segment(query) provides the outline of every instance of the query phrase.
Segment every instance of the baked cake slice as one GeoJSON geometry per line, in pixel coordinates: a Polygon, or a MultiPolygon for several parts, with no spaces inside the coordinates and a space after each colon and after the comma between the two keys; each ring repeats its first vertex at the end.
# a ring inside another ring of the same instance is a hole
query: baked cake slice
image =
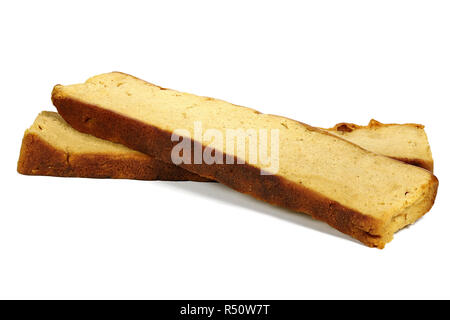
{"type": "Polygon", "coordinates": [[[111,178],[119,178],[149,180],[163,180],[182,181],[186,180],[199,181],[211,181],[172,164],[165,163],[156,159],[118,144],[76,131],[65,122],[58,113],[45,111],[40,113],[31,127],[25,132],[20,153],[17,169],[19,173],[29,175],[42,175],[66,177],[111,178]]]}
{"type": "MultiPolygon", "coordinates": [[[[220,100],[181,92],[160,87],[123,73],[115,72],[93,77],[81,84],[53,87],[52,100],[62,117],[75,129],[118,143],[147,154],[168,163],[172,163],[172,148],[177,144],[172,140],[173,134],[187,139],[187,131],[192,138],[196,124],[200,123],[204,129],[213,129],[225,136],[228,129],[279,132],[279,145],[278,169],[274,174],[260,175],[267,167],[253,152],[246,152],[243,159],[236,158],[234,150],[223,144],[214,146],[215,153],[235,160],[233,164],[207,163],[181,163],[181,167],[199,175],[218,181],[234,189],[270,203],[310,215],[361,241],[369,246],[381,248],[392,239],[396,231],[412,223],[429,211],[434,202],[438,185],[436,177],[427,170],[376,154],[327,132],[287,118],[266,114],[220,100]],[[252,163],[255,155],[258,161],[252,163]]],[[[193,138],[193,145],[205,151],[209,146],[203,141],[193,138]]]]}

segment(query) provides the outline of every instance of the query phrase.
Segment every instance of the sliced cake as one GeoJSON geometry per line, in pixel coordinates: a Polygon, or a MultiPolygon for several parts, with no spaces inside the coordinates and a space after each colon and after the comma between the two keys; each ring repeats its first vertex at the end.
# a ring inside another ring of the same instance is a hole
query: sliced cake
{"type": "Polygon", "coordinates": [[[44,112],[40,113],[31,127],[25,132],[23,140],[17,169],[19,173],[29,175],[42,175],[66,177],[115,178],[150,180],[180,180],[205,181],[209,180],[174,165],[163,162],[121,145],[86,134],[77,131],[68,125],[56,112],[44,112]]]}
{"type": "Polygon", "coordinates": [[[170,164],[173,160],[172,150],[177,144],[177,135],[181,141],[193,136],[193,149],[209,150],[208,144],[195,138],[195,130],[199,123],[205,130],[212,129],[226,137],[227,130],[233,130],[279,132],[278,145],[269,147],[269,155],[277,148],[280,154],[272,159],[278,161],[278,169],[266,173],[267,163],[252,152],[246,152],[243,158],[236,157],[235,145],[224,143],[214,145],[214,153],[233,159],[233,163],[198,163],[186,161],[179,165],[194,173],[220,182],[237,190],[273,204],[309,214],[315,218],[326,222],[337,229],[358,239],[367,245],[381,248],[392,239],[396,231],[413,222],[430,210],[436,195],[439,180],[429,171],[368,151],[333,134],[284,117],[262,114],[255,110],[231,104],[224,101],[163,88],[122,73],[115,72],[96,76],[81,84],[54,87],[52,100],[62,117],[75,129],[118,143],[147,154],[170,164]]]}

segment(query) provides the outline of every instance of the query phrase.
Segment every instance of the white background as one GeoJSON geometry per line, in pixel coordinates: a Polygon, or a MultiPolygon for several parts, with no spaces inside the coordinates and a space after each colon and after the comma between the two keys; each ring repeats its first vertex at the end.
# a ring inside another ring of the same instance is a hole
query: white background
{"type": "Polygon", "coordinates": [[[450,298],[449,215],[449,188],[448,111],[450,104],[450,1],[438,1],[79,1],[3,1],[0,8],[2,125],[0,236],[0,298],[265,298],[450,298]],[[129,73],[162,86],[217,98],[324,127],[343,121],[365,124],[372,118],[385,122],[415,122],[425,124],[435,160],[435,172],[441,183],[434,209],[416,224],[398,234],[384,250],[370,249],[305,215],[293,213],[264,204],[216,184],[103,180],[21,176],[15,171],[23,133],[41,110],[54,110],[49,97],[53,85],[82,82],[93,75],[114,70],[129,73]]]}

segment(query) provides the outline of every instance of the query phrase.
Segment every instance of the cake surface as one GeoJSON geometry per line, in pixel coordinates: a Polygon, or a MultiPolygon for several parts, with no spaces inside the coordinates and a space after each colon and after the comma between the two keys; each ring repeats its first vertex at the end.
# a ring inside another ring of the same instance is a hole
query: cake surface
{"type": "MultiPolygon", "coordinates": [[[[259,113],[255,110],[230,104],[224,101],[163,88],[125,74],[114,72],[93,77],[83,84],[64,86],[56,85],[52,94],[52,101],[64,119],[77,130],[120,143],[171,164],[171,151],[174,144],[171,140],[172,133],[181,128],[190,132],[194,131],[195,122],[200,122],[205,129],[214,129],[222,132],[229,129],[279,130],[279,169],[275,175],[260,175],[264,163],[249,164],[252,154],[246,153],[244,164],[181,164],[180,166],[199,175],[216,180],[237,190],[273,204],[309,214],[358,239],[367,245],[381,248],[392,239],[396,231],[415,221],[431,208],[437,191],[438,181],[429,171],[386,157],[370,152],[327,132],[287,118],[259,113]]],[[[215,147],[216,152],[234,156],[234,151],[224,145],[215,147]]],[[[205,148],[201,142],[193,141],[205,148]]]]}
{"type": "Polygon", "coordinates": [[[340,123],[326,130],[354,143],[368,150],[405,162],[422,167],[432,172],[434,164],[428,140],[423,125],[417,124],[384,124],[372,119],[367,126],[361,126],[350,123],[340,123]]]}
{"type": "Polygon", "coordinates": [[[31,127],[25,132],[17,168],[19,173],[29,175],[45,175],[67,177],[108,178],[120,178],[146,180],[160,180],[183,181],[187,180],[198,181],[210,181],[204,178],[171,164],[165,163],[121,145],[86,134],[77,131],[68,125],[57,113],[44,111],[40,113],[31,127]]]}

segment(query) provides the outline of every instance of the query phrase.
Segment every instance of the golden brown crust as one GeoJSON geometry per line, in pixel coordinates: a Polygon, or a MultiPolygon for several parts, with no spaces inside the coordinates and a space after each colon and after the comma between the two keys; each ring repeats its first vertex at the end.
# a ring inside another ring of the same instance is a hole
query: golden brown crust
{"type": "Polygon", "coordinates": [[[107,178],[127,179],[150,180],[185,181],[198,181],[205,182],[210,180],[197,175],[178,167],[163,162],[144,155],[135,154],[131,155],[89,154],[71,154],[55,148],[37,135],[26,131],[23,139],[18,164],[17,171],[22,174],[29,175],[38,175],[66,177],[107,178]]]}
{"type": "MultiPolygon", "coordinates": [[[[274,175],[260,175],[260,170],[248,164],[241,165],[199,164],[183,164],[179,166],[205,177],[216,180],[240,192],[249,194],[261,200],[299,212],[307,213],[314,218],[325,222],[342,232],[359,240],[368,246],[382,248],[391,239],[385,235],[384,225],[382,221],[345,207],[311,190],[274,175]]],[[[79,131],[90,134],[100,138],[123,144],[130,148],[144,153],[171,164],[171,152],[174,142],[171,141],[171,133],[120,114],[60,95],[55,87],[52,96],[52,100],[61,116],[72,126],[79,131]]],[[[433,196],[425,212],[432,206],[434,199],[433,196]]],[[[434,187],[436,182],[430,182],[430,187],[434,187]]]]}
{"type": "MultiPolygon", "coordinates": [[[[356,129],[373,128],[386,127],[400,125],[398,124],[385,124],[378,121],[372,118],[367,126],[363,126],[351,123],[342,122],[337,124],[333,127],[325,130],[329,130],[345,132],[351,132],[356,129]]],[[[408,123],[406,124],[400,124],[403,126],[412,126],[423,130],[424,126],[420,124],[408,123]]]]}

